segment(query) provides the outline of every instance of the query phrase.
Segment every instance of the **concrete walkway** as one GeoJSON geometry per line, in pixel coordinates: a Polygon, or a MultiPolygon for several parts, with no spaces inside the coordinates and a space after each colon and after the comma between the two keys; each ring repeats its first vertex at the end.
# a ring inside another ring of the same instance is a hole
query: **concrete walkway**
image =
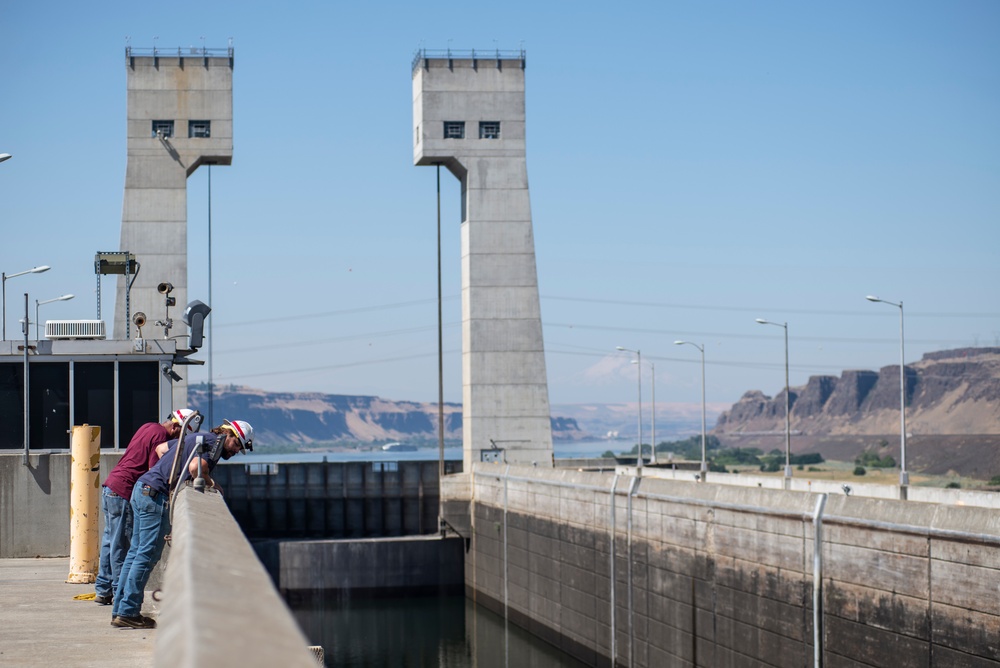
{"type": "MultiPolygon", "coordinates": [[[[96,604],[91,600],[74,600],[74,596],[95,592],[92,584],[69,584],[65,582],[69,572],[69,558],[47,558],[43,559],[0,559],[0,666],[48,666],[99,667],[152,666],[156,630],[122,629],[110,626],[111,607],[96,604]]],[[[144,614],[156,616],[149,606],[148,594],[144,614]]]]}

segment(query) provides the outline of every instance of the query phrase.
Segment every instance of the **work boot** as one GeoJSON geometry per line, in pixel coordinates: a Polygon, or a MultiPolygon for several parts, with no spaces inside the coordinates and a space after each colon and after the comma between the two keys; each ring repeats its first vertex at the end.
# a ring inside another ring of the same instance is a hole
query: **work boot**
{"type": "Polygon", "coordinates": [[[113,604],[113,595],[109,595],[105,596],[101,595],[95,595],[94,602],[100,605],[109,605],[113,604]]]}
{"type": "Polygon", "coordinates": [[[156,628],[156,621],[149,617],[139,615],[135,616],[117,616],[112,618],[111,625],[120,628],[132,628],[149,629],[156,628]]]}

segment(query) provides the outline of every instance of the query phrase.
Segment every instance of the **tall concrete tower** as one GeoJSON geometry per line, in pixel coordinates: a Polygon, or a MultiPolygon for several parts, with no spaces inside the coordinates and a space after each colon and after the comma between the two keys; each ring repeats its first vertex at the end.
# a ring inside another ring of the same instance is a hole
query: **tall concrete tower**
{"type": "MultiPolygon", "coordinates": [[[[135,326],[126,320],[126,293],[128,289],[131,315],[141,311],[148,317],[142,336],[148,339],[164,338],[164,328],[153,323],[167,319],[166,296],[157,290],[160,283],[171,283],[176,304],[168,313],[174,324],[166,335],[183,337],[188,330],[181,317],[188,302],[187,279],[187,203],[186,180],[201,164],[231,165],[233,150],[233,117],[232,106],[233,48],[223,49],[150,50],[141,53],[129,46],[126,50],[127,90],[127,163],[122,218],[120,250],[132,253],[140,266],[129,291],[126,277],[119,278],[115,306],[114,339],[136,337],[135,326]]],[[[185,381],[173,383],[173,407],[186,405],[187,386],[185,381]]],[[[188,348],[183,338],[178,341],[178,348],[188,348]]]]}
{"type": "Polygon", "coordinates": [[[414,165],[443,165],[461,182],[462,199],[461,246],[463,371],[463,438],[465,471],[469,471],[472,462],[493,458],[515,463],[551,466],[553,454],[549,403],[526,164],[525,117],[525,53],[452,54],[433,55],[423,50],[413,59],[414,165]]]}

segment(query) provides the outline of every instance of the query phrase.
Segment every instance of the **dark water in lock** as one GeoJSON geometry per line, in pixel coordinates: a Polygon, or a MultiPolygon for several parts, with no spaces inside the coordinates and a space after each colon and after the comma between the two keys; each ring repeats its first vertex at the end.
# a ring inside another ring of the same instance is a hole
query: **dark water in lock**
{"type": "Polygon", "coordinates": [[[312,644],[324,646],[326,666],[346,667],[425,668],[441,667],[454,668],[584,668],[585,665],[513,624],[505,626],[504,619],[461,595],[395,598],[357,599],[299,602],[290,606],[297,621],[312,644]]]}

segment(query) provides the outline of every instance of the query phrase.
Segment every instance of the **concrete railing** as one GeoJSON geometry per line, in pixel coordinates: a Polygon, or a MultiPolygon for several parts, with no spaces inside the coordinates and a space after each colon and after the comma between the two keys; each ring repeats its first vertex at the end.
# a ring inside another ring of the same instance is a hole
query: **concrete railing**
{"type": "Polygon", "coordinates": [[[317,664],[306,639],[219,494],[184,488],[179,493],[174,507],[171,548],[163,582],[163,594],[155,647],[155,666],[271,666],[315,668],[317,664]]]}

